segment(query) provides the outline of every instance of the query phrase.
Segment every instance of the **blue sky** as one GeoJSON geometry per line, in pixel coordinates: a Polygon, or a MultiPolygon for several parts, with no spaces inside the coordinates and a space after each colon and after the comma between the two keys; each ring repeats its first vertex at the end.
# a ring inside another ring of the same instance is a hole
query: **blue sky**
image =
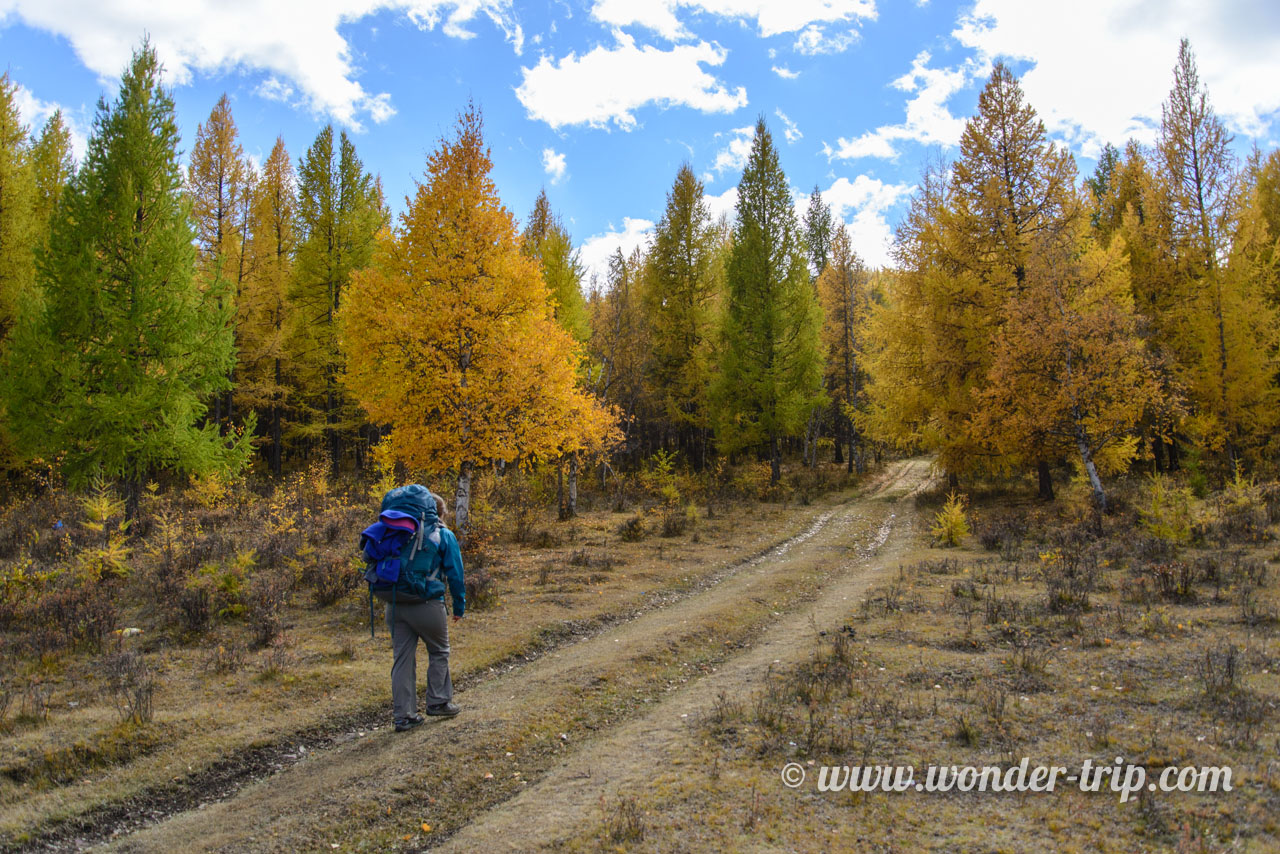
{"type": "Polygon", "coordinates": [[[1025,0],[902,0],[563,0],[517,3],[506,0],[97,0],[0,0],[0,57],[17,84],[26,121],[37,123],[58,106],[84,140],[100,93],[110,96],[133,47],[149,32],[169,73],[186,149],[222,91],[230,95],[246,153],[262,159],[280,134],[296,160],[328,121],[351,130],[365,166],[381,175],[394,211],[400,212],[432,149],[470,97],[483,109],[499,192],[516,217],[524,217],[543,185],[594,270],[616,246],[636,246],[659,217],[676,170],[686,159],[704,180],[714,209],[730,211],[755,118],[766,117],[800,205],[815,184],[850,227],[856,248],[872,265],[890,264],[889,239],[927,157],[949,156],[995,59],[1010,62],[1055,139],[1072,149],[1085,172],[1102,142],[1154,141],[1180,38],[1189,35],[1212,101],[1237,137],[1236,149],[1276,147],[1280,121],[1280,4],[1270,0],[1078,0],[1069,6],[1025,0]]]}

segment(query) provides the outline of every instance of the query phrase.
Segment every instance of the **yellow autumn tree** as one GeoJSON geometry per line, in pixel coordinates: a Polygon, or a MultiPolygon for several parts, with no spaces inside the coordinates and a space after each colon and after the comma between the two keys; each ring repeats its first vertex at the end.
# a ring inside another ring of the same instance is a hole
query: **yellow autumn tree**
{"type": "MultiPolygon", "coordinates": [[[[206,122],[198,125],[187,175],[187,183],[197,243],[197,279],[199,286],[216,295],[219,306],[225,301],[237,306],[240,292],[248,273],[246,248],[249,236],[247,217],[250,205],[254,175],[238,140],[238,130],[231,112],[229,100],[225,92],[219,99],[206,122]]],[[[232,417],[233,394],[229,391],[218,394],[212,402],[210,415],[214,422],[220,423],[232,417]]],[[[233,328],[238,349],[240,319],[237,314],[233,328]]]]}
{"type": "Polygon", "coordinates": [[[615,416],[577,386],[578,346],[568,332],[553,319],[548,292],[537,260],[521,253],[513,216],[502,204],[491,176],[492,160],[482,138],[482,117],[473,104],[460,114],[452,138],[444,139],[428,159],[427,173],[396,229],[379,233],[373,266],[353,275],[346,301],[339,314],[339,339],[347,358],[346,387],[374,422],[389,425],[390,456],[418,471],[456,474],[455,518],[460,540],[467,536],[472,474],[479,463],[545,457],[598,448],[615,436],[615,416]]]}
{"type": "Polygon", "coordinates": [[[297,241],[297,207],[295,174],[282,137],[277,139],[249,196],[251,204],[248,222],[251,238],[247,248],[249,276],[244,280],[237,306],[239,341],[235,404],[238,411],[258,411],[266,452],[273,474],[281,473],[284,428],[291,373],[286,345],[293,318],[293,304],[287,299],[297,241]]]}
{"type": "Polygon", "coordinates": [[[1201,83],[1188,40],[1180,44],[1173,85],[1162,112],[1161,132],[1157,147],[1160,202],[1165,211],[1164,245],[1174,268],[1170,304],[1163,325],[1191,408],[1186,431],[1204,450],[1221,455],[1221,473],[1228,476],[1242,460],[1256,461],[1259,448],[1270,439],[1276,401],[1273,380],[1276,318],[1262,291],[1265,273],[1250,260],[1259,256],[1251,247],[1263,245],[1267,239],[1264,220],[1250,209],[1257,207],[1240,190],[1231,136],[1215,113],[1201,83]]]}
{"type": "Polygon", "coordinates": [[[1108,502],[1100,476],[1124,470],[1134,455],[1138,441],[1134,431],[1148,405],[1160,395],[1160,388],[1140,337],[1121,240],[1104,250],[1082,234],[1054,240],[1028,255],[1023,291],[1006,308],[1008,320],[992,341],[993,361],[973,425],[985,442],[1009,455],[1029,446],[1076,459],[1090,482],[1096,507],[1104,512],[1108,502]]]}
{"type": "Polygon", "coordinates": [[[950,180],[942,164],[932,164],[925,172],[906,216],[897,231],[896,253],[901,272],[887,281],[883,300],[872,307],[864,332],[868,407],[855,421],[872,439],[903,451],[930,450],[937,454],[938,463],[955,487],[960,473],[992,466],[995,453],[976,440],[969,426],[977,392],[985,384],[989,358],[990,331],[994,323],[988,286],[959,260],[964,246],[953,222],[950,180]]]}

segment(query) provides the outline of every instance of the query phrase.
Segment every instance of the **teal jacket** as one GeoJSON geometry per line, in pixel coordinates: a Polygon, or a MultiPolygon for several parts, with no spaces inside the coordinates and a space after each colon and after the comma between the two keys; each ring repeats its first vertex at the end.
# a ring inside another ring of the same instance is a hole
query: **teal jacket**
{"type": "Polygon", "coordinates": [[[441,538],[438,547],[441,560],[440,572],[428,579],[428,599],[444,599],[446,581],[452,600],[453,616],[462,617],[465,610],[465,595],[464,572],[458,541],[452,531],[440,524],[435,533],[441,538]]]}

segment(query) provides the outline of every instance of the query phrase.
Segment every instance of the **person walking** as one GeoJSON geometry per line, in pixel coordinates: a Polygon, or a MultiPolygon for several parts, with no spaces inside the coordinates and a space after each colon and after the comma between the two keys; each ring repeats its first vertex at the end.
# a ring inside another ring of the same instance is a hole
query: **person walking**
{"type": "MultiPolygon", "coordinates": [[[[417,539],[418,545],[406,545],[400,555],[406,565],[401,568],[399,581],[386,589],[371,587],[372,593],[385,603],[385,618],[392,637],[393,657],[391,675],[394,724],[396,732],[411,730],[426,720],[418,711],[417,696],[416,656],[419,640],[425,644],[428,654],[425,706],[427,716],[452,717],[461,711],[454,702],[449,665],[449,619],[445,604],[446,587],[452,601],[452,622],[461,620],[466,610],[463,565],[456,536],[442,522],[446,509],[443,499],[417,483],[389,491],[383,500],[379,523],[385,529],[401,529],[411,534],[410,543],[417,539]]],[[[364,535],[370,537],[376,526],[371,526],[364,535]]]]}

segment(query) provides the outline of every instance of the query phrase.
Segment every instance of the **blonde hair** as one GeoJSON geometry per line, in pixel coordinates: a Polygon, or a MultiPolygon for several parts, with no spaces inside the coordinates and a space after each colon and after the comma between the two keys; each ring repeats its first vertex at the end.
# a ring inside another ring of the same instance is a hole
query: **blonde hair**
{"type": "Polygon", "coordinates": [[[432,491],[432,496],[435,502],[438,517],[443,519],[449,510],[444,499],[439,495],[433,492],[432,491]]]}

